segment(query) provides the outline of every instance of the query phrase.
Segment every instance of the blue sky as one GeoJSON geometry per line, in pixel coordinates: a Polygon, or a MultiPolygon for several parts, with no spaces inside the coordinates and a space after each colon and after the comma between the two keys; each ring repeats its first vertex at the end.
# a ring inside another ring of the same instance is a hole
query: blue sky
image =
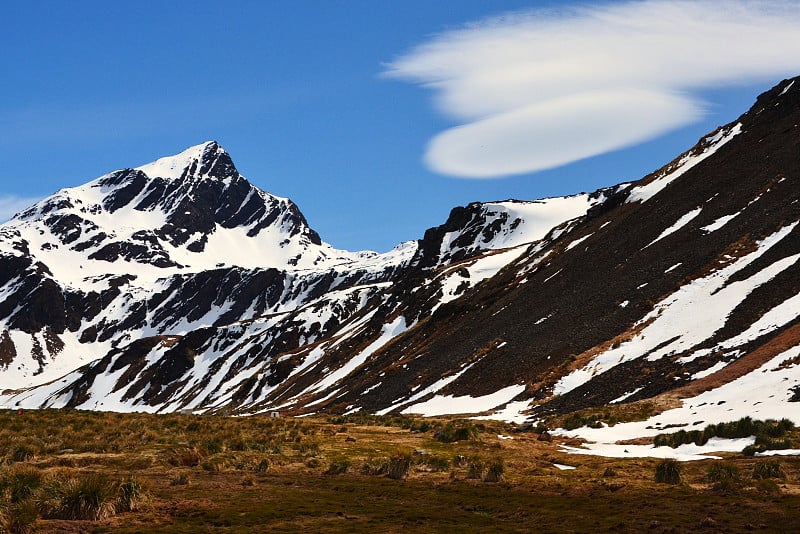
{"type": "Polygon", "coordinates": [[[726,1],[728,5],[676,1],[583,3],[530,1],[326,1],[46,2],[33,0],[5,5],[0,65],[6,83],[0,84],[0,214],[64,187],[75,186],[122,167],[134,167],[213,138],[228,150],[241,173],[262,189],[294,200],[323,239],[340,248],[386,250],[401,241],[420,238],[426,228],[443,223],[452,207],[474,201],[566,195],[639,178],[671,160],[705,133],[745,112],[758,94],[786,77],[800,74],[800,12],[796,2],[726,1]]]}

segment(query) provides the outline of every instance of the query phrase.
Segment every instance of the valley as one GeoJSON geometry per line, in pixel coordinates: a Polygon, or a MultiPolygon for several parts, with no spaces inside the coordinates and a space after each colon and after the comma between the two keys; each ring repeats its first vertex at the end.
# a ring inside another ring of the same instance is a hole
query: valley
{"type": "MultiPolygon", "coordinates": [[[[342,416],[294,418],[127,414],[62,410],[0,412],[0,445],[6,465],[0,473],[0,485],[5,493],[22,484],[12,476],[27,472],[27,484],[45,487],[55,479],[99,480],[111,486],[118,481],[136,481],[134,510],[110,513],[96,520],[37,517],[32,523],[33,532],[235,532],[270,531],[383,532],[390,531],[451,532],[466,528],[479,532],[658,532],[793,532],[800,528],[800,459],[796,457],[746,457],[739,453],[723,453],[704,460],[680,464],[680,481],[674,484],[656,483],[655,475],[661,460],[650,458],[602,458],[565,452],[565,446],[580,447],[580,441],[498,422],[382,416],[342,416]],[[772,474],[763,472],[768,466],[778,466],[772,474]]],[[[800,431],[794,430],[790,438],[798,442],[800,431]]],[[[39,499],[40,490],[32,489],[33,499],[39,499]]],[[[114,494],[107,491],[105,499],[114,501],[114,494]]]]}

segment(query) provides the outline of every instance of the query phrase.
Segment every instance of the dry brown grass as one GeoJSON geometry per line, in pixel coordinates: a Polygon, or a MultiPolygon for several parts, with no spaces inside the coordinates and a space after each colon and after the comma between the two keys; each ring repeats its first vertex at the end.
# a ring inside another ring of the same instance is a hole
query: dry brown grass
{"type": "MultiPolygon", "coordinates": [[[[110,480],[126,480],[132,471],[149,489],[149,499],[129,511],[92,522],[39,518],[34,525],[34,532],[296,532],[300,531],[365,532],[437,531],[514,532],[535,530],[543,532],[588,531],[650,532],[688,531],[697,528],[706,517],[712,517],[721,531],[734,532],[761,525],[785,525],[787,529],[800,529],[800,518],[795,512],[800,504],[800,458],[778,459],[787,478],[768,483],[747,482],[735,497],[719,495],[705,479],[710,462],[684,464],[682,485],[668,487],[654,483],[655,459],[610,459],[561,453],[558,438],[543,442],[535,432],[518,432],[503,423],[485,422],[478,439],[444,443],[435,439],[433,425],[429,431],[411,433],[410,427],[421,422],[407,418],[373,417],[340,420],[316,418],[270,420],[264,417],[225,418],[216,416],[117,414],[47,411],[25,413],[27,425],[16,426],[16,440],[37,438],[60,427],[92,429],[110,443],[129,443],[118,428],[148,429],[153,436],[120,452],[44,453],[24,464],[47,475],[64,469],[57,460],[72,458],[74,466],[67,471],[75,475],[94,474],[110,480]],[[215,460],[215,469],[169,463],[175,450],[203,448],[205,443],[224,448],[204,458],[215,460]],[[392,457],[410,457],[407,475],[394,481],[387,474],[392,457]],[[483,482],[493,463],[503,467],[495,470],[495,483],[483,482]],[[470,478],[470,469],[482,462],[481,478],[470,478]],[[576,466],[572,471],[560,471],[553,463],[576,466]],[[179,478],[187,479],[190,484],[173,484],[179,478]],[[499,433],[515,439],[498,439],[499,433]]],[[[757,460],[739,455],[726,455],[744,475],[752,473],[757,460]]],[[[0,426],[19,422],[15,415],[0,414],[0,426]]],[[[0,431],[0,456],[13,439],[0,431]]]]}

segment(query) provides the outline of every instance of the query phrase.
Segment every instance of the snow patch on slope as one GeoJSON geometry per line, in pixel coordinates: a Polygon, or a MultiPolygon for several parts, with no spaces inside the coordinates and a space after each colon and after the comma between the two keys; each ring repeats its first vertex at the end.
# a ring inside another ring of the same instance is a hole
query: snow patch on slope
{"type": "MultiPolygon", "coordinates": [[[[563,435],[582,438],[600,444],[610,445],[618,441],[644,437],[650,437],[679,428],[686,431],[701,430],[710,424],[734,421],[747,416],[760,420],[788,418],[800,425],[800,410],[787,410],[788,402],[794,394],[793,388],[800,386],[800,365],[780,366],[785,361],[800,356],[800,346],[796,346],[776,356],[756,370],[714,389],[684,400],[681,407],[665,411],[644,421],[623,423],[596,429],[585,427],[570,431],[559,431],[563,435]]],[[[670,451],[669,447],[650,448],[653,455],[670,451]]],[[[745,445],[752,443],[752,438],[749,443],[736,445],[739,452],[745,445]]]]}
{"type": "Polygon", "coordinates": [[[687,213],[681,217],[671,226],[666,229],[654,240],[643,248],[647,248],[666,237],[676,232],[685,226],[700,214],[703,209],[699,207],[687,213]]]}
{"type": "Polygon", "coordinates": [[[52,355],[48,350],[48,344],[43,331],[30,334],[12,329],[8,334],[15,348],[16,356],[13,362],[5,366],[0,365],[0,371],[2,378],[1,390],[5,388],[18,388],[47,383],[58,378],[80,366],[103,356],[110,348],[110,342],[99,342],[88,347],[78,341],[76,333],[66,331],[58,336],[64,347],[52,355]],[[39,361],[37,353],[41,354],[41,361],[39,361]]]}
{"type": "Polygon", "coordinates": [[[736,213],[737,214],[727,215],[719,218],[714,221],[710,224],[706,226],[701,228],[704,232],[709,233],[713,232],[721,228],[737,216],[740,214],[736,213]]]}
{"type": "MultiPolygon", "coordinates": [[[[790,234],[798,222],[781,229],[758,243],[756,250],[722,269],[690,282],[656,305],[654,309],[637,324],[653,321],[633,338],[594,357],[589,364],[570,373],[558,381],[554,389],[554,394],[564,394],[589,381],[595,376],[624,362],[645,356],[651,361],[676,352],[690,349],[708,338],[725,325],[728,316],[739,303],[755,288],[767,282],[798,261],[800,255],[794,255],[777,261],[747,279],[727,284],[733,275],[760,257],[768,250],[790,234]],[[702,314],[695,313],[697,309],[703,310],[702,314]]],[[[799,311],[793,298],[791,301],[766,319],[764,323],[755,328],[755,332],[761,332],[764,325],[779,322],[783,324],[799,311]]]]}
{"type": "Polygon", "coordinates": [[[466,414],[486,412],[505,404],[518,395],[525,391],[525,385],[513,385],[504,388],[492,394],[477,397],[467,396],[437,395],[426,401],[411,405],[404,409],[401,413],[408,414],[419,414],[426,417],[453,414],[466,414]]]}
{"type": "Polygon", "coordinates": [[[646,184],[632,188],[629,196],[626,202],[645,202],[657,194],[682,175],[695,166],[712,155],[718,150],[742,131],[742,124],[737,122],[729,131],[721,130],[716,134],[705,139],[708,145],[702,153],[696,155],[688,154],[683,156],[672,169],[667,171],[664,175],[657,177],[646,184]]]}
{"type": "Polygon", "coordinates": [[[473,287],[482,281],[492,277],[504,267],[521,255],[526,248],[522,246],[497,253],[488,253],[466,262],[446,272],[440,279],[442,290],[442,295],[436,305],[431,309],[431,314],[442,305],[458,298],[463,294],[465,287],[473,287]],[[463,274],[462,269],[466,269],[467,277],[463,274]]]}
{"type": "Polygon", "coordinates": [[[605,198],[593,199],[587,194],[580,194],[566,197],[556,197],[528,202],[514,202],[490,203],[486,204],[488,209],[502,209],[508,212],[510,221],[518,220],[522,221],[515,230],[499,239],[495,239],[492,244],[493,249],[513,247],[539,240],[545,237],[551,229],[571,219],[584,215],[589,208],[605,198]]]}
{"type": "Polygon", "coordinates": [[[352,372],[365,363],[370,356],[377,350],[393,338],[407,330],[409,328],[404,317],[399,316],[390,323],[385,324],[382,328],[381,335],[360,352],[354,356],[339,368],[329,373],[322,379],[307,389],[304,393],[323,391],[333,386],[352,372]]]}

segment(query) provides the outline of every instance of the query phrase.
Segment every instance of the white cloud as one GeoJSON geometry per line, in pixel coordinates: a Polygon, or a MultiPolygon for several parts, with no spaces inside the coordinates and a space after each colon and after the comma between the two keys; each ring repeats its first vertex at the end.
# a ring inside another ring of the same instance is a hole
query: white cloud
{"type": "Polygon", "coordinates": [[[389,64],[385,74],[433,89],[439,111],[463,124],[441,133],[431,140],[424,160],[433,171],[454,176],[484,178],[538,171],[635,144],[701,119],[705,105],[690,91],[726,84],[775,79],[800,73],[800,2],[725,0],[709,2],[652,0],[512,13],[441,34],[389,64]]]}
{"type": "Polygon", "coordinates": [[[17,213],[31,206],[41,199],[38,198],[28,198],[11,195],[4,195],[0,194],[0,223],[7,221],[17,213]]]}

